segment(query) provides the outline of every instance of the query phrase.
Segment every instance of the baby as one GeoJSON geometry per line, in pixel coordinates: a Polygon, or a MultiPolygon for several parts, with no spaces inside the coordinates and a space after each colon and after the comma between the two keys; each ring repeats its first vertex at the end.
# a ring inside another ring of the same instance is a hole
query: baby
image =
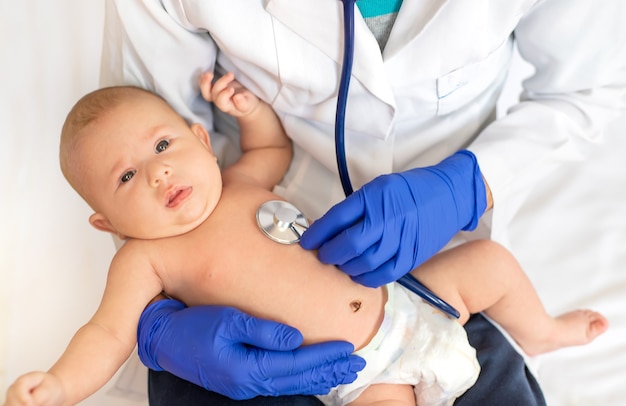
{"type": "Polygon", "coordinates": [[[530,356],[568,346],[589,343],[609,327],[606,318],[593,311],[574,311],[555,318],[547,315],[531,284],[511,254],[491,241],[476,241],[442,252],[411,273],[461,313],[460,320],[453,320],[395,283],[372,289],[356,283],[338,269],[318,261],[315,253],[294,245],[281,245],[267,238],[256,225],[256,209],[267,200],[281,199],[270,191],[281,180],[291,160],[291,144],[271,108],[237,83],[230,73],[212,83],[212,75],[204,74],[199,82],[204,98],[239,120],[243,157],[221,173],[206,130],[199,124],[190,125],[160,97],[135,87],[109,87],[86,95],[70,111],[62,131],[60,159],[65,178],[95,211],[89,222],[99,230],[110,232],[126,240],[112,261],[101,304],[92,319],[75,334],[64,354],[47,373],[33,372],[23,375],[9,388],[6,405],[73,405],[96,391],[108,381],[135,348],[138,319],[148,303],[162,292],[189,305],[228,305],[258,317],[275,320],[301,330],[305,344],[334,340],[349,341],[368,363],[354,383],[334,388],[329,395],[319,397],[327,404],[449,404],[472,385],[480,369],[462,327],[472,313],[483,312],[503,326],[530,356]]]}

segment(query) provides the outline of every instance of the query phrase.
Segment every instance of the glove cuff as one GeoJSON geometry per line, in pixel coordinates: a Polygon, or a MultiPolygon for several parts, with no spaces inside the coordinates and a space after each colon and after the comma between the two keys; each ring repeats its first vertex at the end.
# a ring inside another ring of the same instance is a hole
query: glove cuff
{"type": "Polygon", "coordinates": [[[138,354],[143,364],[150,369],[157,371],[164,371],[157,362],[155,349],[158,345],[159,337],[159,331],[163,325],[167,324],[167,317],[173,313],[181,310],[187,307],[182,303],[172,299],[163,299],[155,302],[147,306],[145,310],[143,311],[139,320],[137,332],[138,354]]]}
{"type": "MultiPolygon", "coordinates": [[[[465,231],[473,231],[477,226],[480,218],[484,213],[487,206],[487,199],[485,181],[480,169],[476,158],[474,154],[467,150],[461,150],[452,156],[452,158],[457,157],[465,162],[467,166],[466,172],[462,171],[459,175],[466,175],[465,178],[470,177],[466,181],[469,186],[467,193],[468,197],[473,191],[473,205],[470,205],[470,219],[461,229],[465,231]]],[[[463,190],[462,188],[457,190],[463,190]]]]}
{"type": "MultiPolygon", "coordinates": [[[[436,165],[424,168],[418,168],[399,174],[405,178],[414,196],[432,193],[443,211],[437,221],[441,222],[445,217],[449,222],[445,224],[451,227],[445,229],[452,233],[445,238],[450,238],[460,230],[470,231],[475,229],[481,216],[486,211],[487,201],[485,183],[474,153],[462,149],[436,165]],[[414,189],[416,185],[422,187],[427,184],[431,189],[420,191],[414,189]],[[425,181],[425,173],[430,174],[430,180],[425,181]]],[[[417,198],[415,202],[422,204],[429,199],[417,198]]],[[[440,222],[438,227],[443,226],[440,222]]]]}

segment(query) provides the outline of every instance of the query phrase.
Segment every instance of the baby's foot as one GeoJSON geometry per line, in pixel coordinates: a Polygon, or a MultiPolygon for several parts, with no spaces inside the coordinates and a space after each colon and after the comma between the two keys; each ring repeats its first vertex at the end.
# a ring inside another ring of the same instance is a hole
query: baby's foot
{"type": "Polygon", "coordinates": [[[589,310],[577,310],[561,315],[554,319],[553,327],[543,340],[538,340],[534,342],[523,343],[522,346],[526,353],[532,356],[556,350],[564,347],[588,344],[607,330],[609,322],[604,316],[597,312],[589,310]]]}

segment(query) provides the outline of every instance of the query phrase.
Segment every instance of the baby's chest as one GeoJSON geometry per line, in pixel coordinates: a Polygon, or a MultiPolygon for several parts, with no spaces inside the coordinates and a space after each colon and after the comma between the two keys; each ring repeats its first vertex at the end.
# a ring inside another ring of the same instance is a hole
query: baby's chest
{"type": "Polygon", "coordinates": [[[162,248],[160,254],[163,262],[164,284],[166,293],[177,297],[186,302],[203,303],[208,304],[221,302],[227,292],[240,289],[245,286],[252,286],[268,278],[268,273],[278,272],[279,264],[285,256],[289,256],[295,247],[286,247],[271,240],[264,235],[257,225],[255,212],[250,209],[239,211],[239,215],[229,210],[218,210],[212,214],[210,220],[182,238],[178,238],[162,248]]]}

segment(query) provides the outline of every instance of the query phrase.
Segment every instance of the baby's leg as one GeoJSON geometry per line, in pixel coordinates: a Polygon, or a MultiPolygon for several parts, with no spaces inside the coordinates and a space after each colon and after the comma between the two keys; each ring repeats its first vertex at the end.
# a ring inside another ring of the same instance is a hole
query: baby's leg
{"type": "Polygon", "coordinates": [[[547,314],[530,281],[513,256],[500,245],[492,241],[485,240],[467,243],[437,255],[412,272],[420,281],[461,312],[460,322],[464,324],[471,314],[483,311],[498,323],[517,341],[527,354],[535,355],[564,347],[589,343],[608,328],[608,320],[598,313],[586,310],[575,311],[553,318],[547,314]]]}
{"type": "Polygon", "coordinates": [[[414,406],[416,403],[414,391],[412,385],[392,384],[375,384],[370,386],[354,401],[349,404],[351,406],[372,406],[376,405],[395,406],[414,406]]]}

